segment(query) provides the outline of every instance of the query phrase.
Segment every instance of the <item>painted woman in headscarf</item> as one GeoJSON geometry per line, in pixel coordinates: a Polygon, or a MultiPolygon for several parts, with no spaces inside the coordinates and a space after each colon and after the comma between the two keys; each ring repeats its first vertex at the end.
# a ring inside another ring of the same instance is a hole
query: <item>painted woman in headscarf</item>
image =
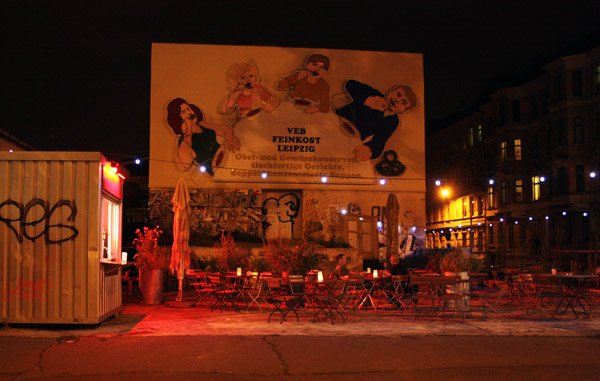
{"type": "MultiPolygon", "coordinates": [[[[189,169],[194,162],[204,167],[207,173],[213,175],[213,160],[218,151],[221,146],[217,141],[217,136],[223,136],[226,149],[235,151],[240,148],[240,142],[234,134],[233,129],[227,126],[203,121],[203,114],[197,106],[189,103],[181,98],[177,98],[168,103],[167,110],[167,123],[175,134],[179,136],[177,155],[177,163],[180,170],[184,171],[189,169]]],[[[214,164],[216,166],[223,165],[222,160],[214,164]]]]}

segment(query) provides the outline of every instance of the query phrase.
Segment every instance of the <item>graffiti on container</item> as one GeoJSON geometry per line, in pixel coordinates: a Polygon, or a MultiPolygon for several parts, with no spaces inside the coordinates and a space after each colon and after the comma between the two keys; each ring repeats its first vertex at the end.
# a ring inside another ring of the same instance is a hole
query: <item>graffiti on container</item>
{"type": "Polygon", "coordinates": [[[25,205],[17,201],[10,199],[6,200],[0,204],[0,222],[3,222],[14,234],[19,243],[23,243],[23,239],[34,241],[43,236],[46,244],[58,244],[75,239],[79,232],[74,226],[60,222],[56,223],[50,223],[56,219],[63,216],[62,210],[66,208],[66,221],[70,223],[74,223],[77,212],[75,201],[62,199],[58,201],[51,207],[48,201],[38,198],[34,198],[25,205]],[[9,209],[16,210],[15,214],[9,209]],[[43,225],[43,229],[38,228],[43,225]],[[59,238],[54,239],[54,237],[63,237],[59,238]],[[42,213],[39,212],[41,208],[42,213]]]}
{"type": "MultiPolygon", "coordinates": [[[[46,298],[50,290],[56,285],[58,281],[50,282],[48,278],[32,281],[25,281],[20,277],[14,287],[9,286],[9,288],[4,292],[3,299],[5,303],[11,302],[20,299],[30,299],[37,300],[46,298]]],[[[56,259],[46,256],[45,259],[46,267],[50,269],[50,262],[57,263],[56,259]]],[[[63,263],[62,269],[63,273],[67,270],[63,263]]]]}

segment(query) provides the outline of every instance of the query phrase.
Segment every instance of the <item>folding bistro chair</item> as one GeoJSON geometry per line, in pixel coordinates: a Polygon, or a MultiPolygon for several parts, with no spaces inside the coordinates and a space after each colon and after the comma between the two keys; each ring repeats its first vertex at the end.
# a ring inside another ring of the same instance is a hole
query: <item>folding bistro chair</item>
{"type": "Polygon", "coordinates": [[[298,323],[299,321],[299,315],[295,309],[300,299],[299,297],[291,295],[287,288],[283,287],[281,283],[282,278],[278,277],[268,277],[263,280],[266,282],[267,288],[266,301],[272,305],[272,310],[268,318],[268,322],[270,322],[272,316],[276,313],[281,314],[281,318],[280,323],[286,320],[286,316],[291,312],[295,313],[298,323]]]}
{"type": "Polygon", "coordinates": [[[348,284],[348,280],[338,279],[323,285],[327,288],[324,292],[311,294],[311,299],[314,309],[313,322],[319,321],[321,320],[320,315],[323,314],[323,322],[329,318],[332,324],[334,324],[335,314],[342,318],[344,324],[346,319],[345,315],[344,306],[346,298],[346,289],[348,284]]]}

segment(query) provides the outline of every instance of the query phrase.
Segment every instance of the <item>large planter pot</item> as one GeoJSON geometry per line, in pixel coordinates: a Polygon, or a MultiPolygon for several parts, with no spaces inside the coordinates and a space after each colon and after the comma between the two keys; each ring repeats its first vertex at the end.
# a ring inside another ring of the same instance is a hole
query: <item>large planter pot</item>
{"type": "Polygon", "coordinates": [[[163,304],[163,294],[162,292],[165,274],[165,270],[146,270],[144,271],[140,271],[140,288],[142,296],[142,304],[163,304]]]}
{"type": "MultiPolygon", "coordinates": [[[[464,295],[462,298],[456,301],[456,306],[454,300],[450,300],[446,301],[446,308],[449,310],[463,311],[468,311],[469,307],[469,296],[466,295],[469,293],[470,283],[466,282],[461,282],[454,285],[447,286],[447,293],[452,294],[460,294],[464,295]]],[[[468,280],[469,278],[468,272],[452,273],[448,272],[443,275],[450,276],[459,276],[463,280],[468,280]]]]}

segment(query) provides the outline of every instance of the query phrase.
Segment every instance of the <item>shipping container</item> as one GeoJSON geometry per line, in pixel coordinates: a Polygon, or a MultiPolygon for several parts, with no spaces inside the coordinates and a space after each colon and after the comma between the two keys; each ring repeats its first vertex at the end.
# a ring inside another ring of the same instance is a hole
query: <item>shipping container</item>
{"type": "Polygon", "coordinates": [[[0,152],[0,264],[1,310],[0,323],[75,324],[96,324],[119,312],[122,306],[121,283],[121,242],[122,190],[126,172],[115,163],[108,161],[100,152],[58,152],[20,151],[16,152],[0,152]]]}

